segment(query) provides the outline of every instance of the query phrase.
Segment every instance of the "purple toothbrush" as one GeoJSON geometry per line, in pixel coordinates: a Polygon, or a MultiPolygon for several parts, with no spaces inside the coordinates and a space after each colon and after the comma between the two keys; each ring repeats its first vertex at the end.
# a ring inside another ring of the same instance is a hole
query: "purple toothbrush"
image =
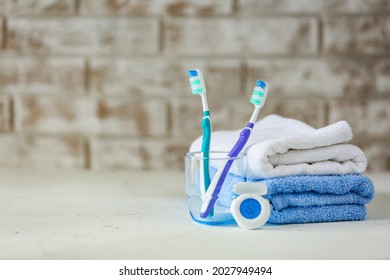
{"type": "Polygon", "coordinates": [[[245,128],[241,132],[238,140],[234,146],[228,154],[229,159],[226,161],[225,165],[220,167],[217,171],[208,188],[206,192],[202,197],[202,204],[200,212],[200,218],[207,218],[209,214],[212,210],[217,199],[222,186],[228,172],[234,160],[239,154],[242,150],[246,144],[249,138],[255,122],[261,109],[264,105],[268,92],[269,88],[268,84],[264,81],[258,80],[256,86],[253,91],[250,101],[255,107],[255,109],[249,122],[245,128]]]}

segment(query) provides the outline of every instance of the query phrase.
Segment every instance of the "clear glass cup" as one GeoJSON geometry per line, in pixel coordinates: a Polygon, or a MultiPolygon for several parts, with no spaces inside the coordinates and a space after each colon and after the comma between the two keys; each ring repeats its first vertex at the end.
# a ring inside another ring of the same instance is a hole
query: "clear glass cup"
{"type": "Polygon", "coordinates": [[[227,225],[236,224],[236,223],[230,211],[230,205],[233,199],[238,196],[233,191],[233,187],[239,182],[245,181],[246,163],[246,154],[242,153],[233,158],[228,157],[228,152],[222,151],[211,151],[209,156],[210,180],[212,181],[217,170],[225,165],[228,160],[234,161],[223,184],[218,198],[214,206],[212,215],[210,215],[206,218],[200,217],[200,211],[202,203],[202,194],[200,188],[201,184],[201,173],[202,161],[208,158],[202,157],[202,152],[189,152],[185,154],[185,185],[188,198],[190,216],[197,222],[210,225],[227,225]]]}

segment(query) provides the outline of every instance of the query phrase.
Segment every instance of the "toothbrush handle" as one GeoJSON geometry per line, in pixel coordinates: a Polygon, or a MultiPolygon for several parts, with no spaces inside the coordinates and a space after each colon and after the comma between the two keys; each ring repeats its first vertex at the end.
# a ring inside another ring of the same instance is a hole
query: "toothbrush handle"
{"type": "MultiPolygon", "coordinates": [[[[202,218],[206,218],[212,210],[220,192],[224,181],[227,175],[228,171],[229,171],[234,160],[230,159],[226,163],[221,172],[219,178],[218,177],[219,170],[215,176],[218,180],[215,186],[212,181],[211,184],[212,188],[206,193],[205,198],[205,202],[203,203],[200,215],[202,218]],[[212,194],[210,195],[211,190],[212,194]]],[[[253,123],[248,123],[247,127],[241,131],[240,136],[238,140],[228,155],[230,157],[236,157],[242,150],[250,137],[251,131],[254,125],[253,123]]]]}
{"type": "Polygon", "coordinates": [[[203,156],[205,159],[203,161],[204,187],[206,192],[210,184],[209,165],[209,158],[210,150],[211,130],[211,124],[210,120],[209,113],[207,110],[205,113],[204,111],[204,116],[202,122],[203,137],[202,144],[202,150],[203,156]]]}
{"type": "Polygon", "coordinates": [[[234,146],[231,150],[228,155],[230,157],[235,157],[241,152],[248,140],[250,136],[253,125],[252,123],[248,123],[247,127],[242,130],[240,134],[240,136],[238,140],[234,146]]]}
{"type": "MultiPolygon", "coordinates": [[[[253,125],[252,123],[248,123],[247,127],[243,129],[240,133],[240,134],[239,138],[234,146],[231,150],[228,155],[230,157],[236,157],[241,152],[248,140],[250,136],[253,125]]],[[[218,181],[217,185],[213,194],[213,196],[218,196],[219,193],[226,176],[234,160],[228,160],[218,181]]]]}

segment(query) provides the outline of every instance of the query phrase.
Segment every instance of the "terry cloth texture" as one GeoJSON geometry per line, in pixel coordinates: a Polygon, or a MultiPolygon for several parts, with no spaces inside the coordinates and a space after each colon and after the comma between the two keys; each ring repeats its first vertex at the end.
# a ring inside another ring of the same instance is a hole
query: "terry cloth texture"
{"type": "Polygon", "coordinates": [[[362,175],[350,174],[352,175],[320,175],[298,176],[291,176],[260,180],[251,180],[229,173],[226,179],[224,187],[221,191],[220,196],[216,203],[229,206],[232,199],[235,195],[232,190],[235,184],[242,181],[263,181],[266,185],[268,189],[268,194],[264,196],[271,202],[271,215],[268,222],[277,224],[300,223],[327,222],[359,220],[364,220],[366,217],[366,210],[364,205],[371,201],[374,195],[374,188],[370,179],[362,175]]]}
{"type": "MultiPolygon", "coordinates": [[[[345,143],[352,139],[352,133],[350,125],[345,121],[341,121],[322,128],[316,129],[300,121],[281,117],[277,115],[270,115],[256,123],[249,139],[243,150],[247,155],[247,167],[246,174],[241,174],[233,168],[229,172],[252,179],[299,175],[351,174],[361,174],[365,171],[367,164],[366,158],[361,149],[354,145],[345,143]]],[[[211,150],[220,151],[230,151],[237,140],[241,130],[234,131],[221,131],[213,132],[211,138],[211,150]]],[[[201,136],[191,144],[190,151],[199,151],[201,147],[201,136]]]]}

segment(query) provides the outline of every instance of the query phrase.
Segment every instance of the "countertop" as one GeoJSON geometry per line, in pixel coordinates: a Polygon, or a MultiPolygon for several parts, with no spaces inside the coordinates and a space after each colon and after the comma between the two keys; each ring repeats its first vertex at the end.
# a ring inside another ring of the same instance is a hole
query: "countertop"
{"type": "Polygon", "coordinates": [[[373,180],[376,190],[376,197],[367,207],[368,217],[367,221],[306,224],[278,225],[266,226],[259,230],[251,231],[243,230],[237,227],[216,227],[201,225],[192,221],[188,213],[186,197],[184,190],[184,174],[180,172],[134,172],[68,171],[20,170],[3,168],[0,173],[0,259],[390,259],[390,174],[366,174],[373,180]]]}

